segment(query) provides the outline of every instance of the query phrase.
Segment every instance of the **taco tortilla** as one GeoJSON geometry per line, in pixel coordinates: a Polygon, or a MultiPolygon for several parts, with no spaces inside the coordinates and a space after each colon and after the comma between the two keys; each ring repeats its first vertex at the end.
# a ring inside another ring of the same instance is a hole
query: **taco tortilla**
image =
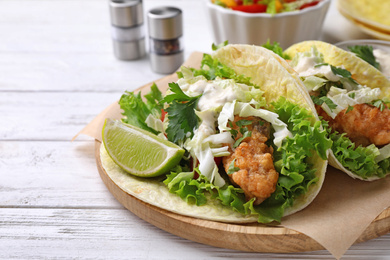
{"type": "Polygon", "coordinates": [[[292,58],[290,64],[299,75],[316,106],[317,113],[328,122],[333,142],[332,149],[329,159],[329,163],[354,178],[370,181],[382,178],[390,173],[390,111],[388,105],[390,94],[390,80],[376,68],[354,54],[327,43],[318,41],[307,41],[293,45],[284,52],[292,58]]]}
{"type": "Polygon", "coordinates": [[[152,205],[180,214],[204,219],[234,223],[259,222],[263,223],[280,222],[282,217],[303,209],[316,197],[323,183],[327,164],[327,155],[331,142],[317,117],[312,103],[301,82],[292,75],[293,71],[285,68],[275,54],[265,48],[246,45],[229,45],[219,49],[212,55],[204,54],[201,69],[182,67],[178,73],[179,81],[169,84],[169,89],[163,98],[155,85],[145,99],[146,104],[142,105],[141,97],[131,92],[125,93],[119,102],[124,112],[123,122],[133,124],[169,140],[184,148],[186,153],[181,162],[167,174],[158,178],[149,179],[136,177],[126,173],[113,163],[102,146],[101,155],[103,167],[114,182],[128,193],[152,205]],[[164,104],[163,116],[160,111],[160,104],[164,104]],[[134,120],[134,114],[140,114],[138,118],[134,120]]]}

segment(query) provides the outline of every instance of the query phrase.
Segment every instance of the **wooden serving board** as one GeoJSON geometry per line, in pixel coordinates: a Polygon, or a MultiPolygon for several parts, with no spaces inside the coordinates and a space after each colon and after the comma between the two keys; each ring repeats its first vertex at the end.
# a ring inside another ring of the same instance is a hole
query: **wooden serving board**
{"type": "MultiPolygon", "coordinates": [[[[100,149],[101,143],[96,140],[95,147],[95,154],[98,170],[101,177],[108,189],[121,204],[136,215],[155,226],[175,235],[197,242],[217,247],[253,252],[291,253],[294,252],[315,251],[324,249],[321,245],[311,238],[299,232],[286,228],[278,226],[274,227],[256,223],[248,224],[230,224],[193,218],[173,213],[148,204],[134,197],[123,190],[110,178],[102,166],[100,155],[100,149]]],[[[361,242],[375,238],[390,232],[390,207],[379,215],[369,226],[356,241],[355,243],[361,242]]]]}

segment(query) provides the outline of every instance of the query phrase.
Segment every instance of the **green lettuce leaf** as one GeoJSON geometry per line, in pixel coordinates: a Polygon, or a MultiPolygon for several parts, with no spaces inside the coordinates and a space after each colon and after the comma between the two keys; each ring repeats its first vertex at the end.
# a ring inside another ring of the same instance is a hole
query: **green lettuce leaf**
{"type": "Polygon", "coordinates": [[[380,178],[384,177],[390,170],[390,159],[388,158],[383,160],[379,162],[376,162],[376,158],[379,154],[379,149],[375,145],[371,145],[366,147],[360,146],[356,147],[354,143],[344,134],[341,134],[337,132],[332,132],[334,133],[330,133],[330,137],[333,141],[332,150],[335,156],[340,163],[347,169],[364,179],[371,177],[376,176],[380,178]]]}
{"type": "Polygon", "coordinates": [[[278,42],[273,42],[272,45],[269,39],[265,44],[262,45],[262,47],[263,47],[274,52],[274,53],[278,55],[284,59],[288,60],[292,59],[286,54],[284,54],[284,52],[282,48],[278,42]]]}
{"type": "MultiPolygon", "coordinates": [[[[254,85],[250,82],[250,78],[243,75],[238,75],[234,70],[229,67],[225,65],[224,65],[217,60],[212,58],[212,56],[208,54],[204,54],[201,63],[201,69],[192,69],[193,72],[194,70],[194,77],[202,75],[203,76],[207,79],[209,80],[213,80],[217,77],[233,79],[238,83],[242,83],[250,86],[254,85]]],[[[179,73],[178,74],[179,78],[180,78],[184,77],[179,73]]]]}
{"type": "Polygon", "coordinates": [[[157,118],[161,118],[161,110],[164,106],[160,102],[162,99],[162,94],[156,85],[157,84],[153,84],[149,93],[145,95],[146,102],[142,99],[140,91],[136,94],[133,92],[125,92],[121,97],[119,101],[120,107],[123,111],[122,115],[126,116],[121,120],[125,123],[133,125],[158,135],[158,133],[156,130],[149,127],[145,122],[147,117],[151,114],[157,118]]]}

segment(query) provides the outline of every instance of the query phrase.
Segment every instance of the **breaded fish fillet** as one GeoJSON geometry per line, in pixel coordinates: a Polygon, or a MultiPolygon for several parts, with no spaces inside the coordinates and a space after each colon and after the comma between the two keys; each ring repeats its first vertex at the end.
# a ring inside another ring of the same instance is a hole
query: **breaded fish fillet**
{"type": "Polygon", "coordinates": [[[319,115],[329,122],[329,125],[332,129],[341,133],[345,133],[357,146],[360,145],[367,146],[374,143],[377,146],[382,146],[390,143],[390,109],[386,108],[381,111],[379,108],[368,104],[356,104],[347,113],[347,109],[342,111],[333,119],[327,115],[325,111],[319,106],[315,106],[319,115]]]}
{"type": "Polygon", "coordinates": [[[251,136],[244,139],[237,148],[233,148],[231,155],[223,158],[223,166],[227,172],[234,159],[234,166],[239,168],[239,170],[229,175],[231,181],[242,188],[248,201],[249,200],[256,197],[255,204],[257,205],[264,201],[267,198],[275,191],[279,173],[275,170],[273,162],[273,148],[266,145],[265,142],[269,139],[270,133],[270,123],[267,122],[255,117],[249,117],[243,118],[236,116],[232,128],[233,129],[239,132],[235,139],[237,140],[242,137],[242,136],[236,123],[241,120],[248,120],[253,122],[251,124],[246,126],[251,133],[251,136]]]}

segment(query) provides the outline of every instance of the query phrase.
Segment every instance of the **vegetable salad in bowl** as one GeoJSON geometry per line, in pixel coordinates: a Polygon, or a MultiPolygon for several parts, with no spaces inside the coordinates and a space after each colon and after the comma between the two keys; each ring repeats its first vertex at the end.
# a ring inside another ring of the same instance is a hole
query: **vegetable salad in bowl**
{"type": "Polygon", "coordinates": [[[330,4],[330,0],[312,1],[314,0],[298,0],[294,1],[270,0],[258,1],[260,0],[247,1],[225,0],[203,0],[206,6],[206,9],[214,38],[212,42],[221,43],[227,40],[230,44],[248,44],[261,45],[269,40],[272,42],[279,42],[282,48],[286,48],[297,42],[308,40],[318,39],[321,35],[323,23],[330,4]]]}
{"type": "Polygon", "coordinates": [[[249,13],[266,13],[273,14],[300,10],[317,5],[321,1],[315,0],[212,0],[213,3],[232,10],[244,12],[249,13]]]}

